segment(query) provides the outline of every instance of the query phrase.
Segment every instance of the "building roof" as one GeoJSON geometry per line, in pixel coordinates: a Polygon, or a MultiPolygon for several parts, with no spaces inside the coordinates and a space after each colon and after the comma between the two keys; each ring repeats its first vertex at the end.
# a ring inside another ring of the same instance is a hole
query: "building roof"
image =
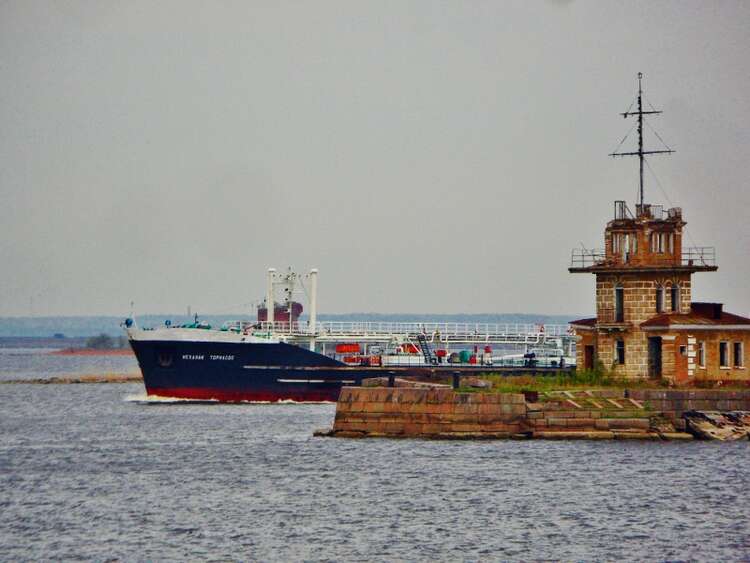
{"type": "Polygon", "coordinates": [[[597,317],[587,318],[572,321],[568,324],[580,327],[587,327],[594,328],[597,322],[597,317]]]}
{"type": "Polygon", "coordinates": [[[655,316],[640,324],[642,329],[676,329],[680,328],[729,329],[735,328],[750,329],[750,318],[744,317],[723,311],[723,306],[719,303],[708,303],[692,302],[690,313],[663,313],[655,316]]]}

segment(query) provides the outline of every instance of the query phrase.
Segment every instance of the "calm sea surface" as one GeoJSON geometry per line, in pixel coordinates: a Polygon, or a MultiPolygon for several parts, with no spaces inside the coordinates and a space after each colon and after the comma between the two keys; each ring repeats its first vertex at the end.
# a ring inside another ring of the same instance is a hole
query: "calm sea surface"
{"type": "Polygon", "coordinates": [[[292,405],[147,404],[139,384],[39,385],[0,385],[0,560],[40,559],[207,560],[527,560],[531,559],[668,560],[750,560],[750,505],[746,497],[750,478],[750,444],[596,442],[456,442],[330,439],[312,437],[313,429],[331,425],[334,405],[292,405]]]}

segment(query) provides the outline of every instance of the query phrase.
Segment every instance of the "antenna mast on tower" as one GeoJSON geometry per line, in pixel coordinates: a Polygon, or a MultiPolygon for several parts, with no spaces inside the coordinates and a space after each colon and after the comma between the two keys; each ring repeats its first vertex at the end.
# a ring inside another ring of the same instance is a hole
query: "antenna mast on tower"
{"type": "Polygon", "coordinates": [[[663,150],[643,151],[643,116],[651,114],[660,114],[663,112],[658,110],[648,111],[643,111],[642,98],[642,78],[643,74],[639,71],[638,76],[638,86],[637,111],[627,111],[621,114],[625,118],[632,116],[638,116],[637,128],[638,134],[638,148],[637,152],[624,152],[622,153],[614,152],[609,155],[613,157],[622,156],[639,156],[640,171],[639,198],[640,209],[643,209],[644,199],[644,155],[657,154],[674,153],[675,151],[667,147],[667,150],[663,150]]]}

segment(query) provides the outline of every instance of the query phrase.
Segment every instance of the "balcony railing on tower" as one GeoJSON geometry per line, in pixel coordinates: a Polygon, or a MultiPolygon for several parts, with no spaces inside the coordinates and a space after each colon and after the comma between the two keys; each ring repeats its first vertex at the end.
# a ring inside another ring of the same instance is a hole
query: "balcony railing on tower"
{"type": "MultiPolygon", "coordinates": [[[[681,254],[681,258],[680,263],[675,265],[683,266],[704,267],[716,267],[716,256],[715,247],[683,247],[681,254]]],[[[592,249],[574,248],[571,253],[571,257],[570,268],[584,268],[607,265],[606,256],[604,249],[592,249]]]]}
{"type": "Polygon", "coordinates": [[[687,266],[716,266],[716,256],[715,247],[688,247],[682,249],[682,265],[687,266]]]}
{"type": "Polygon", "coordinates": [[[682,209],[678,207],[664,209],[664,205],[654,204],[636,204],[635,208],[636,212],[634,216],[624,200],[616,200],[614,203],[614,217],[615,221],[630,220],[637,218],[646,218],[659,221],[672,220],[678,220],[682,218],[682,209]]]}
{"type": "Polygon", "coordinates": [[[598,265],[602,265],[605,263],[606,255],[604,249],[590,249],[574,248],[571,253],[571,268],[584,268],[598,265]]]}

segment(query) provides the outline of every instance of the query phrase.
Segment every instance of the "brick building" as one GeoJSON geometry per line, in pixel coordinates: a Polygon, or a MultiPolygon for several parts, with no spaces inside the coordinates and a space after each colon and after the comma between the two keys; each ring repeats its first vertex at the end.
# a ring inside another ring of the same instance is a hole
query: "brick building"
{"type": "Polygon", "coordinates": [[[665,210],[660,206],[639,203],[634,216],[623,201],[616,201],[613,220],[605,228],[605,249],[600,251],[574,250],[569,271],[573,273],[593,273],[596,277],[596,317],[572,322],[577,336],[577,366],[589,370],[599,362],[619,375],[628,378],[661,378],[680,384],[700,380],[750,380],[745,352],[750,343],[750,319],[724,312],[721,304],[692,302],[691,281],[693,273],[717,271],[714,249],[709,247],[683,248],[682,235],[685,224],[680,208],[665,210]]]}

